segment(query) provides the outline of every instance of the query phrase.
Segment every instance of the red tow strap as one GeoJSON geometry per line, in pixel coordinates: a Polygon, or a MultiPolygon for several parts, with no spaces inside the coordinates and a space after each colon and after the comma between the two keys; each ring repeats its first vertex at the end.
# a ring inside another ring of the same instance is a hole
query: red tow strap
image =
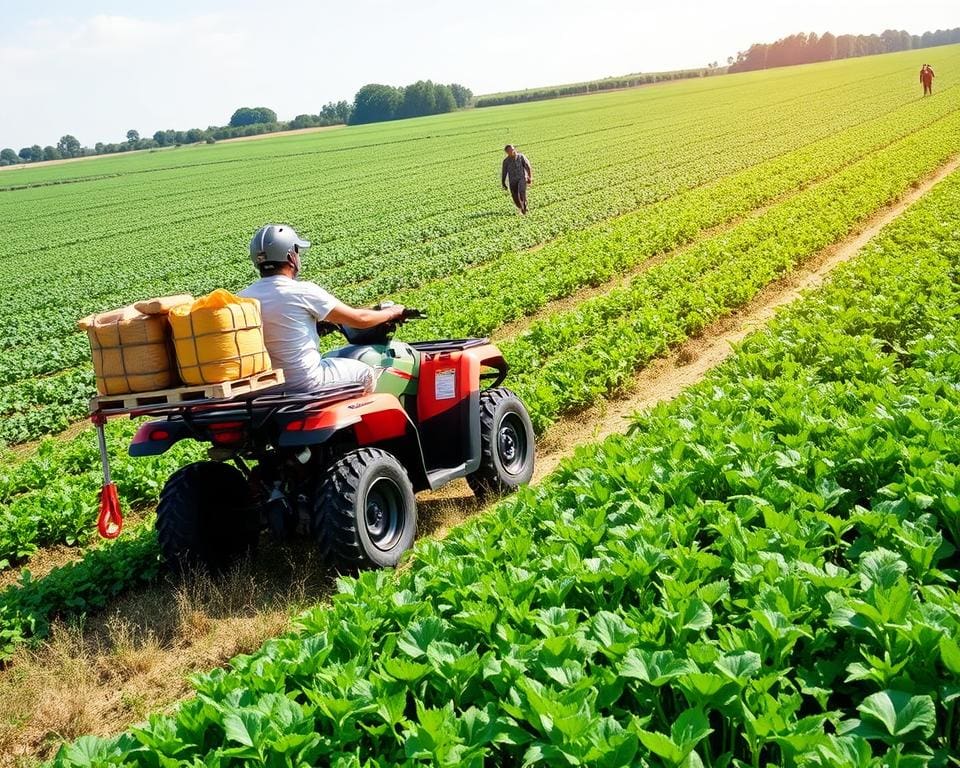
{"type": "Polygon", "coordinates": [[[108,454],[104,429],[107,419],[102,413],[93,413],[90,420],[96,427],[104,481],[101,489],[98,522],[98,530],[102,538],[113,539],[119,535],[122,529],[123,519],[116,485],[111,481],[108,454]]]}
{"type": "Polygon", "coordinates": [[[116,485],[112,482],[102,485],[100,497],[100,509],[98,519],[98,529],[101,537],[108,539],[114,539],[120,534],[123,524],[123,519],[116,485]]]}

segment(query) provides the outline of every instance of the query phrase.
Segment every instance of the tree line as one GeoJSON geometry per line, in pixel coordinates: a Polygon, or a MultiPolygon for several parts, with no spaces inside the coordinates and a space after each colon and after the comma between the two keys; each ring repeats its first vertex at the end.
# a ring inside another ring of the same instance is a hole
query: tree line
{"type": "Polygon", "coordinates": [[[794,34],[770,44],[758,43],[728,59],[730,73],[888,53],[960,43],[960,28],[913,35],[903,30],[887,30],[880,34],[862,35],[845,34],[836,36],[829,32],[819,36],[815,33],[804,33],[794,34]]]}
{"type": "Polygon", "coordinates": [[[300,114],[290,121],[278,121],[276,113],[271,109],[264,107],[241,107],[234,112],[226,126],[210,126],[206,129],[194,128],[187,130],[158,130],[150,137],[142,137],[136,129],[126,131],[126,141],[114,143],[97,142],[93,147],[82,146],[75,136],[66,133],[55,145],[22,147],[18,152],[10,148],[0,149],[0,166],[34,162],[121,153],[131,151],[200,143],[213,143],[219,140],[304,128],[348,123],[352,107],[349,102],[341,101],[325,104],[318,114],[300,114]]]}
{"type": "Polygon", "coordinates": [[[22,147],[18,152],[11,148],[0,149],[0,166],[125,152],[206,142],[213,143],[219,140],[314,127],[375,122],[447,112],[470,105],[473,95],[471,90],[459,84],[441,85],[426,79],[402,88],[371,83],[359,89],[352,104],[344,100],[323,105],[317,114],[301,114],[288,121],[279,121],[275,111],[266,107],[241,107],[234,111],[228,125],[184,130],[157,130],[152,137],[141,137],[137,130],[132,129],[126,132],[126,141],[114,143],[97,142],[93,147],[82,146],[75,136],[66,133],[55,145],[22,147]]]}
{"type": "Polygon", "coordinates": [[[551,99],[610,90],[616,90],[667,81],[703,77],[724,72],[713,63],[704,68],[661,72],[640,73],[556,86],[552,86],[486,95],[477,98],[474,105],[478,108],[551,99]]]}

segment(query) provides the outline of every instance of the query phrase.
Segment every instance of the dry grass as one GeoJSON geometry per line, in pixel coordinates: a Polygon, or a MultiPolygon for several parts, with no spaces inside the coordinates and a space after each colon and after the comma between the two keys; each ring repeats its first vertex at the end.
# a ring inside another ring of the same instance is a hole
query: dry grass
{"type": "Polygon", "coordinates": [[[418,537],[430,536],[439,539],[445,538],[452,528],[464,522],[472,516],[482,511],[484,505],[478,501],[464,480],[450,485],[422,500],[418,500],[418,537]]]}
{"type": "Polygon", "coordinates": [[[0,768],[21,768],[52,757],[61,743],[88,733],[103,735],[114,733],[156,711],[166,710],[192,692],[186,677],[191,673],[225,665],[233,656],[254,651],[266,640],[287,631],[291,616],[329,595],[332,583],[331,575],[317,564],[310,547],[270,547],[255,564],[245,563],[218,580],[197,573],[179,580],[168,579],[155,586],[122,597],[108,615],[55,626],[48,641],[33,649],[23,648],[0,674],[0,768]]]}

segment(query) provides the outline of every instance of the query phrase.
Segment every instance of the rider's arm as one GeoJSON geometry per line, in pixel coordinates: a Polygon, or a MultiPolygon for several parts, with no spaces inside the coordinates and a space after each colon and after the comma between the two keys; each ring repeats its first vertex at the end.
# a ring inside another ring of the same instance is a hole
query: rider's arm
{"type": "Polygon", "coordinates": [[[354,308],[339,301],[329,312],[324,319],[329,322],[358,329],[370,328],[386,322],[390,322],[400,318],[404,310],[403,306],[397,305],[381,310],[362,308],[354,308]]]}

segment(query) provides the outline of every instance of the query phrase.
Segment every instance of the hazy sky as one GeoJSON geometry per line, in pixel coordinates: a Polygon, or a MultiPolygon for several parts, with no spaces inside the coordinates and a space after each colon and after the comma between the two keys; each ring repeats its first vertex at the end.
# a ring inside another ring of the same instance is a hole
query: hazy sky
{"type": "Polygon", "coordinates": [[[129,127],[148,135],[159,129],[223,125],[237,106],[269,106],[284,120],[304,112],[316,113],[325,101],[348,99],[367,81],[401,85],[420,79],[463,83],[478,93],[573,81],[631,72],[701,66],[712,60],[722,61],[755,41],[769,41],[797,31],[869,33],[895,27],[915,33],[960,25],[957,0],[803,0],[728,0],[724,2],[597,0],[490,0],[467,2],[431,0],[317,0],[313,2],[286,0],[160,0],[148,4],[127,0],[0,0],[0,85],[0,147],[53,144],[67,131],[86,145],[123,140],[129,127]]]}

